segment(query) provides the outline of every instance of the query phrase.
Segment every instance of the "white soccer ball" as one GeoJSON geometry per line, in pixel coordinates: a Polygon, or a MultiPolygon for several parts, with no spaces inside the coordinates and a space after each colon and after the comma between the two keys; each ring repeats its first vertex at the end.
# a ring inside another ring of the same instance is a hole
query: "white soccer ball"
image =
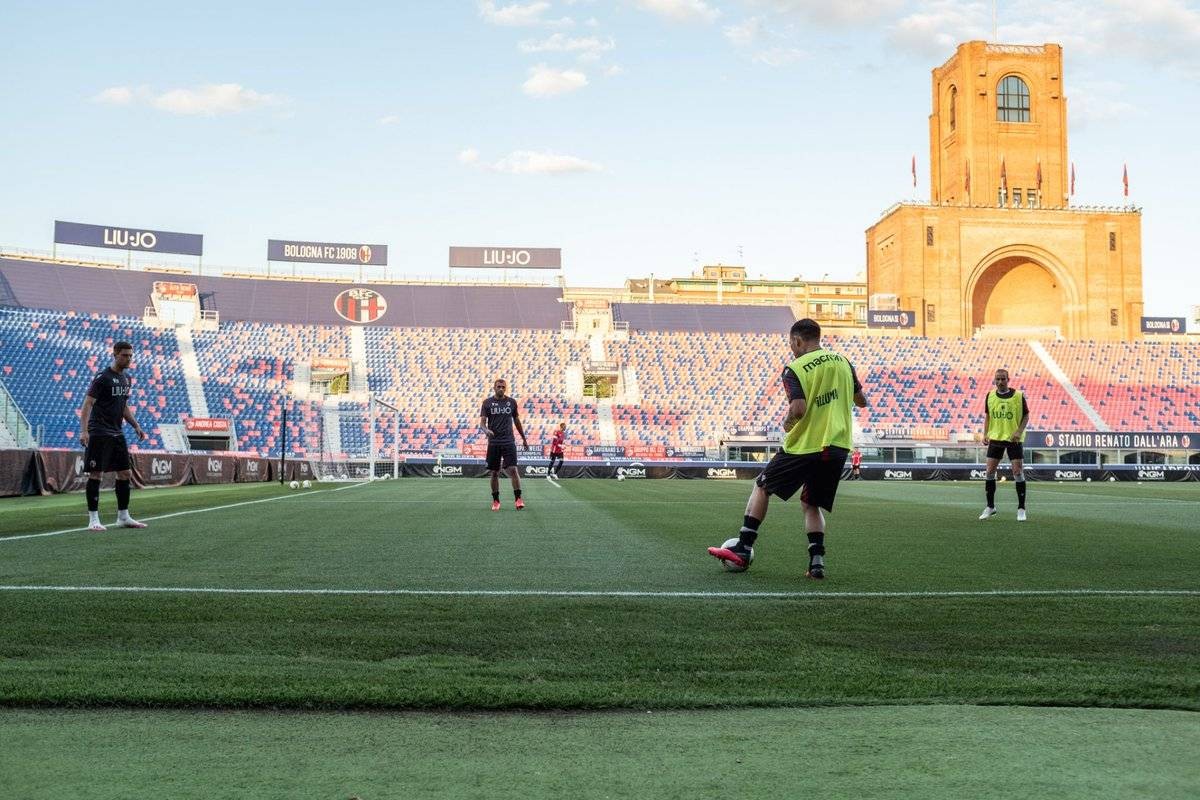
{"type": "Polygon", "coordinates": [[[625,480],[625,476],[622,472],[616,475],[618,481],[622,481],[625,480]]]}
{"type": "Polygon", "coordinates": [[[302,484],[303,488],[306,489],[310,489],[312,485],[310,480],[304,480],[302,484]]]}
{"type": "Polygon", "coordinates": [[[289,483],[289,488],[294,490],[299,488],[299,484],[300,485],[297,481],[294,480],[289,483]]]}
{"type": "MultiPolygon", "coordinates": [[[[722,559],[721,563],[724,569],[729,572],[742,572],[747,570],[749,565],[745,566],[739,566],[730,561],[722,559]]],[[[731,538],[722,543],[722,548],[728,549],[738,544],[739,538],[731,538]]],[[[754,551],[752,546],[750,549],[750,563],[752,563],[754,556],[754,551]]]]}

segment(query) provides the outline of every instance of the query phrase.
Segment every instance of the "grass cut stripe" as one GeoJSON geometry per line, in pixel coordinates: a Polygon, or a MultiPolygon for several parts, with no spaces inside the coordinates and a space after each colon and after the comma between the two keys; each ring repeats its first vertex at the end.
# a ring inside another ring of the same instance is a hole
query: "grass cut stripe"
{"type": "Polygon", "coordinates": [[[1093,589],[1001,590],[967,591],[902,591],[728,592],[646,591],[502,590],[368,589],[333,588],[240,588],[204,587],[94,586],[0,585],[0,591],[156,593],[256,595],[341,595],[487,597],[682,598],[745,599],[934,598],[1053,597],[1080,596],[1084,597],[1127,596],[1200,596],[1200,590],[1145,589],[1141,590],[1093,589]]]}
{"type": "MultiPolygon", "coordinates": [[[[239,507],[307,496],[302,494],[288,494],[222,505],[187,510],[152,516],[143,517],[142,521],[148,522],[182,516],[226,510],[239,507]]],[[[58,536],[73,533],[89,531],[87,527],[83,526],[47,532],[0,537],[0,543],[11,541],[58,536]]],[[[366,484],[353,484],[329,490],[336,492],[366,484]]],[[[129,530],[114,524],[106,532],[111,532],[115,528],[119,530],[129,530]]]]}

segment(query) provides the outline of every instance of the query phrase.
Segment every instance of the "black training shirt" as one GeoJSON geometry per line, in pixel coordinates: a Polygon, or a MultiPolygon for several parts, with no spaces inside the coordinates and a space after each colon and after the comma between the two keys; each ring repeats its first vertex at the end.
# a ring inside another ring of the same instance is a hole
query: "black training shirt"
{"type": "Polygon", "coordinates": [[[131,381],[127,374],[115,372],[110,366],[94,378],[87,392],[94,400],[88,425],[88,434],[121,436],[126,406],[131,389],[131,381]]]}
{"type": "Polygon", "coordinates": [[[513,420],[518,419],[518,407],[516,401],[511,397],[500,399],[490,396],[484,400],[479,414],[487,419],[487,427],[494,433],[489,443],[498,444],[504,444],[515,443],[513,432],[513,420]]]}

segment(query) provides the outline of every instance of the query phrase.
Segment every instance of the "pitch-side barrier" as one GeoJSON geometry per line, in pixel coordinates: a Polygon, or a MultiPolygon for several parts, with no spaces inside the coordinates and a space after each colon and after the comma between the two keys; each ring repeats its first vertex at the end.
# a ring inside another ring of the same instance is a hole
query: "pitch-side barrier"
{"type": "MultiPolygon", "coordinates": [[[[140,488],[209,484],[303,480],[314,478],[313,463],[305,459],[270,459],[222,454],[131,452],[133,485],[140,488]]],[[[675,479],[734,481],[755,479],[765,465],[760,462],[594,460],[565,462],[558,474],[561,479],[619,479],[626,480],[675,479]]],[[[47,494],[84,490],[87,479],[81,450],[0,450],[0,496],[47,494]]],[[[1200,465],[1103,465],[1039,464],[1025,466],[1025,477],[1031,481],[1081,482],[1133,481],[1138,482],[1200,482],[1200,465]]],[[[982,464],[872,463],[861,466],[859,479],[874,481],[984,481],[987,475],[982,464]]],[[[487,477],[488,471],[480,459],[439,459],[410,457],[399,466],[400,476],[450,479],[487,477]]],[[[530,479],[547,477],[548,467],[545,459],[533,459],[518,466],[520,476],[530,479]]],[[[346,473],[364,478],[371,473],[366,462],[346,462],[346,473]]],[[[114,475],[108,473],[101,487],[111,488],[114,475]]],[[[1010,467],[1004,463],[998,474],[1011,478],[1010,467]]],[[[853,477],[848,465],[843,472],[844,480],[853,477]]]]}

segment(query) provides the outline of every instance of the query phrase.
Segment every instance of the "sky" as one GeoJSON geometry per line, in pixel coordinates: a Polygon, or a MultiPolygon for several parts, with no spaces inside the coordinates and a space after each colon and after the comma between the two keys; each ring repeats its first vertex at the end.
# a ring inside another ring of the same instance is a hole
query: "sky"
{"type": "Polygon", "coordinates": [[[50,250],[54,219],[205,234],[205,264],[264,269],[267,238],[388,244],[390,279],[445,275],[449,245],[561,247],[568,285],[620,286],[627,277],[688,275],[704,263],[746,264],[752,277],[854,279],[865,271],[864,231],[894,202],[913,199],[911,157],[917,156],[918,199],[927,200],[930,72],[972,38],[1019,44],[1061,43],[1079,205],[1121,205],[1123,165],[1128,164],[1131,201],[1141,207],[1146,314],[1183,315],[1200,300],[1195,228],[1200,220],[1200,3],[1177,0],[1008,0],[992,3],[943,0],[471,0],[437,2],[41,3],[0,0],[0,109],[0,245],[50,250]]]}

